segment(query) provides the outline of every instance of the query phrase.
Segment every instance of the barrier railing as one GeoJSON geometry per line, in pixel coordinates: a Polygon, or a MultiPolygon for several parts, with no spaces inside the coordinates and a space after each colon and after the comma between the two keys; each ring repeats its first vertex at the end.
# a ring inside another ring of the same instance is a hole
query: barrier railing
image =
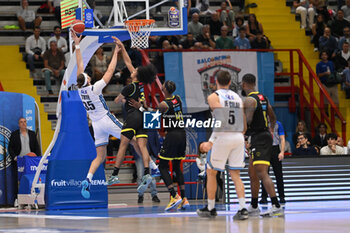
{"type": "MultiPolygon", "coordinates": [[[[183,163],[192,163],[197,161],[195,159],[183,159],[185,160],[181,160],[180,167],[181,165],[181,169],[183,172],[183,163]]],[[[109,186],[137,186],[137,183],[120,183],[118,184],[114,184],[109,186]]],[[[172,178],[173,175],[173,172],[172,165],[171,161],[169,161],[169,170],[172,178]]],[[[135,164],[135,161],[128,160],[124,160],[123,163],[124,164],[135,164]]],[[[197,184],[197,181],[186,181],[185,184],[197,184]]],[[[114,159],[117,157],[115,156],[107,156],[106,159],[114,159]]],[[[106,161],[106,164],[113,164],[116,162],[114,161],[106,161]]],[[[190,157],[198,157],[198,155],[186,155],[187,158],[190,157]]],[[[135,156],[125,156],[125,159],[131,159],[135,156]]],[[[157,185],[164,185],[164,183],[162,181],[161,183],[157,183],[157,185]]],[[[159,163],[158,159],[156,162],[159,163]]]]}
{"type": "MultiPolygon", "coordinates": [[[[238,51],[267,52],[271,52],[278,53],[278,56],[282,56],[288,57],[289,66],[285,67],[285,72],[275,72],[275,77],[282,76],[290,76],[290,85],[282,87],[274,87],[275,93],[289,93],[292,95],[289,99],[289,108],[291,112],[295,112],[297,105],[296,94],[299,94],[299,107],[300,119],[304,121],[306,117],[305,111],[306,109],[310,111],[310,127],[312,136],[315,136],[315,126],[322,122],[328,124],[332,131],[339,135],[346,141],[346,123],[345,119],[331,98],[329,94],[309,64],[305,57],[299,49],[262,49],[258,50],[206,50],[194,51],[196,52],[221,51],[229,51],[233,52],[238,51]],[[330,115],[327,115],[325,108],[325,99],[329,102],[330,108],[330,115]],[[340,124],[340,130],[337,129],[337,123],[340,124]]],[[[161,91],[161,85],[158,79],[155,85],[149,86],[146,97],[150,94],[152,99],[151,104],[155,106],[157,102],[156,95],[158,94],[160,99],[164,98],[161,91]]],[[[152,52],[195,52],[192,50],[176,50],[146,49],[141,51],[143,57],[144,65],[149,63],[148,53],[152,52]]],[[[164,76],[164,74],[160,74],[157,76],[164,76]]]]}

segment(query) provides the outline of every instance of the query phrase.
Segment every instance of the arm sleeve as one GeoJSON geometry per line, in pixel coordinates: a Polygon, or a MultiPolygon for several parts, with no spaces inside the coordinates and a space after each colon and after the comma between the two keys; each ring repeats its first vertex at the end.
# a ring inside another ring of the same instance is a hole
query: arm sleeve
{"type": "Polygon", "coordinates": [[[67,40],[61,37],[60,39],[62,42],[64,46],[64,48],[62,50],[63,53],[66,53],[68,50],[67,40]]]}
{"type": "Polygon", "coordinates": [[[50,49],[50,43],[53,39],[53,37],[49,38],[49,39],[47,43],[47,48],[50,49]]]}
{"type": "Polygon", "coordinates": [[[278,135],[281,136],[285,135],[283,125],[282,126],[281,122],[278,121],[276,122],[278,126],[278,135]]]}
{"type": "Polygon", "coordinates": [[[41,43],[42,53],[40,54],[44,54],[46,50],[46,43],[45,38],[44,40],[41,36],[41,41],[42,45],[41,43]]]}
{"type": "Polygon", "coordinates": [[[12,133],[10,137],[8,147],[8,151],[12,159],[14,159],[17,155],[15,154],[14,147],[15,147],[14,142],[14,134],[12,133]]]}
{"type": "Polygon", "coordinates": [[[107,85],[103,79],[102,79],[98,81],[93,85],[93,92],[94,94],[99,95],[102,93],[103,88],[107,85]]]}
{"type": "Polygon", "coordinates": [[[30,22],[34,21],[36,17],[35,14],[35,12],[34,11],[30,11],[30,18],[29,16],[27,20],[30,22]]]}
{"type": "Polygon", "coordinates": [[[321,67],[320,63],[317,63],[316,68],[316,74],[318,75],[323,72],[321,72],[321,67]]]}
{"type": "Polygon", "coordinates": [[[34,53],[31,49],[30,47],[31,39],[33,37],[28,37],[26,41],[25,48],[26,53],[29,54],[34,55],[34,53]]]}

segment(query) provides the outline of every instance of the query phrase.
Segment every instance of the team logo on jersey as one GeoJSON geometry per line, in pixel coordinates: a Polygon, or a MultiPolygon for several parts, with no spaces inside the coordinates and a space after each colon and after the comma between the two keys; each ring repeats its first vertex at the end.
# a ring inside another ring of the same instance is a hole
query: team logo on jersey
{"type": "Polygon", "coordinates": [[[264,101],[265,100],[263,95],[260,95],[259,93],[258,98],[262,101],[264,101]]]}
{"type": "Polygon", "coordinates": [[[177,104],[179,102],[175,99],[174,99],[170,101],[174,104],[177,104]]]}
{"type": "Polygon", "coordinates": [[[160,129],[161,127],[161,114],[158,109],[156,112],[143,112],[143,128],[146,129],[160,129]]]}

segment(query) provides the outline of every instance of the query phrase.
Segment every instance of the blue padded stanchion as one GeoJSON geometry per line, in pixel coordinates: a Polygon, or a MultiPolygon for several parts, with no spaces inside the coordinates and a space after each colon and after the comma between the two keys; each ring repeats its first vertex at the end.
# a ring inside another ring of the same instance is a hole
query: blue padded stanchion
{"type": "Polygon", "coordinates": [[[85,179],[92,160],[96,157],[96,149],[88,127],[87,115],[77,91],[63,91],[61,96],[62,98],[62,118],[60,131],[58,137],[49,157],[48,168],[46,177],[45,194],[45,199],[46,209],[52,210],[59,209],[94,208],[107,208],[108,202],[108,196],[103,165],[100,166],[96,172],[91,183],[90,192],[91,195],[89,199],[84,199],[81,195],[81,182],[85,179]]]}

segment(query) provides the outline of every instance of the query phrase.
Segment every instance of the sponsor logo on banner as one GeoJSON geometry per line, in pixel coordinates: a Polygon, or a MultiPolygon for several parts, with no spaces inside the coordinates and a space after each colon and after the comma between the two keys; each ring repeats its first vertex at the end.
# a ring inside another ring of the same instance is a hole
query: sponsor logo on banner
{"type": "Polygon", "coordinates": [[[179,19],[180,15],[179,10],[178,11],[175,7],[171,7],[168,12],[168,26],[171,27],[179,27],[180,25],[180,23],[179,19]]]}
{"type": "Polygon", "coordinates": [[[93,10],[94,9],[86,9],[85,12],[85,27],[88,28],[92,28],[94,25],[93,10]]]}
{"type": "Polygon", "coordinates": [[[162,127],[165,129],[181,128],[184,129],[190,128],[207,129],[220,128],[222,124],[221,125],[221,121],[217,120],[214,118],[209,118],[204,120],[195,118],[190,114],[183,115],[182,120],[173,120],[178,118],[177,117],[177,116],[168,115],[161,117],[161,113],[159,111],[155,112],[143,112],[143,128],[146,129],[159,129],[162,127]]]}
{"type": "Polygon", "coordinates": [[[160,129],[161,127],[161,123],[160,125],[161,119],[161,114],[158,110],[157,112],[143,112],[143,128],[146,129],[160,129]]]}
{"type": "Polygon", "coordinates": [[[10,155],[7,150],[8,145],[10,136],[11,136],[11,132],[7,127],[0,125],[0,170],[4,170],[5,169],[5,165],[6,163],[6,168],[10,166],[12,162],[10,155]],[[5,157],[6,155],[6,159],[5,157]]]}
{"type": "MultiPolygon", "coordinates": [[[[59,180],[53,179],[50,183],[52,187],[80,187],[82,182],[82,180],[76,180],[72,179],[68,180],[58,179],[59,180]]],[[[91,185],[107,185],[107,182],[104,180],[92,180],[91,183],[91,185]]]]}
{"type": "Polygon", "coordinates": [[[197,70],[200,75],[202,91],[205,99],[205,103],[207,103],[207,99],[210,94],[216,90],[216,74],[220,71],[228,71],[231,76],[231,82],[230,89],[236,93],[240,93],[241,89],[241,82],[239,79],[239,75],[241,68],[231,65],[231,55],[219,55],[221,56],[216,56],[198,59],[197,60],[197,64],[203,67],[197,70]]]}

